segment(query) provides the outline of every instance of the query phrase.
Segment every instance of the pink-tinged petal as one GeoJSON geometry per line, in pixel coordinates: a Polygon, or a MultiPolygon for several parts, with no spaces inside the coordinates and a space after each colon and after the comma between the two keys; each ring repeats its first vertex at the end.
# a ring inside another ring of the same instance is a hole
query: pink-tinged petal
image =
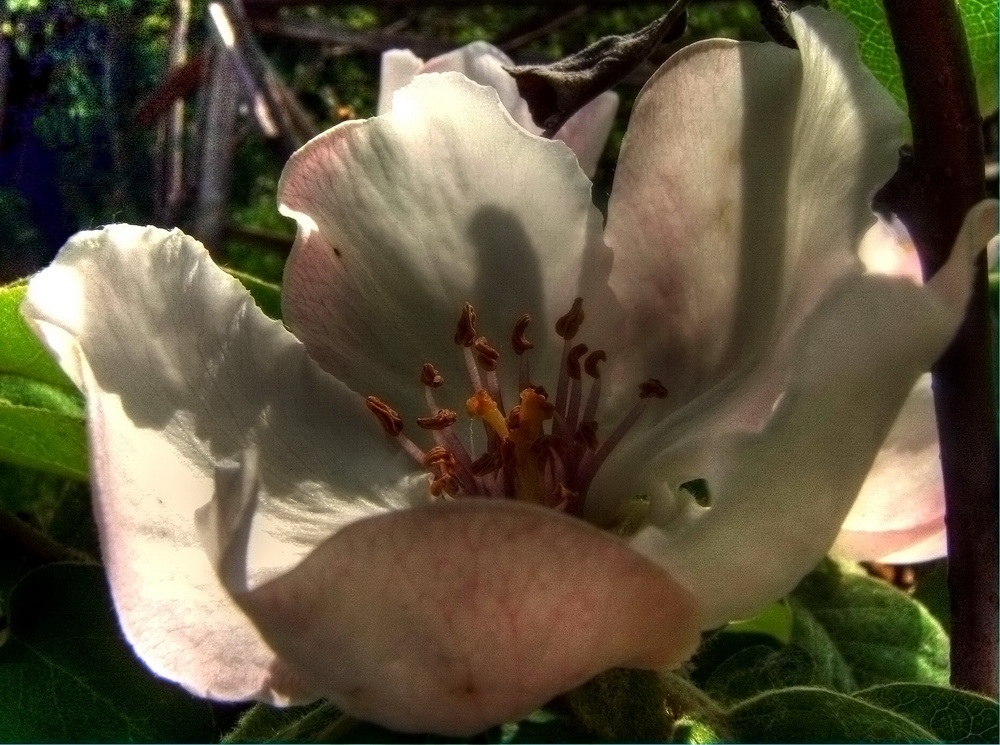
{"type": "Polygon", "coordinates": [[[753,363],[770,347],[789,338],[834,281],[858,269],[857,246],[873,219],[868,206],[873,192],[895,171],[903,115],[859,60],[851,25],[832,14],[809,7],[791,17],[799,51],[768,44],[712,40],[691,45],[670,59],[647,83],[636,102],[618,163],[605,236],[615,255],[610,283],[629,316],[628,337],[650,350],[645,368],[664,382],[679,405],[753,363]]]}
{"type": "Polygon", "coordinates": [[[769,419],[757,431],[726,431],[727,407],[705,411],[699,426],[675,433],[675,441],[648,463],[651,525],[638,533],[632,545],[661,564],[699,597],[710,625],[748,616],[789,591],[828,552],[911,388],[949,342],[965,313],[975,261],[996,227],[997,203],[984,202],[969,211],[947,264],[922,288],[905,279],[870,274],[847,277],[831,290],[798,331],[787,356],[788,382],[769,419]],[[679,485],[695,477],[705,478],[712,501],[708,508],[678,500],[679,485]]]}
{"type": "Polygon", "coordinates": [[[919,256],[906,228],[895,216],[888,219],[878,218],[876,222],[863,237],[858,253],[867,271],[892,276],[906,277],[917,284],[923,284],[923,279],[919,256]]]}
{"type": "Polygon", "coordinates": [[[304,700],[310,693],[279,661],[219,583],[195,531],[195,511],[210,500],[215,490],[216,464],[240,454],[251,443],[261,450],[262,488],[251,552],[255,571],[266,577],[285,571],[341,525],[359,518],[422,501],[406,490],[408,470],[356,394],[321,371],[302,346],[280,323],[267,319],[239,283],[212,263],[202,245],[178,232],[119,225],[73,236],[48,269],[32,278],[22,313],[86,397],[96,517],[114,602],[127,639],[152,670],[199,695],[225,700],[253,698],[278,703],[304,700]]]}
{"type": "Polygon", "coordinates": [[[554,323],[584,286],[606,286],[607,253],[600,235],[601,214],[591,205],[590,185],[566,145],[534,137],[513,123],[494,92],[455,73],[421,75],[395,95],[393,112],[370,120],[344,123],[312,140],[289,160],[279,186],[280,211],[299,221],[299,234],[284,273],[284,320],[324,368],[359,392],[381,396],[407,419],[426,413],[417,374],[426,361],[437,365],[445,379],[441,403],[461,412],[470,390],[461,351],[452,341],[462,305],[470,300],[478,311],[479,329],[511,362],[500,368],[517,377],[508,339],[519,315],[531,313],[538,371],[555,366],[558,354],[543,354],[555,342],[554,323]]]}
{"type": "Polygon", "coordinates": [[[290,573],[255,588],[242,571],[248,512],[253,510],[254,484],[246,474],[218,499],[215,525],[226,548],[219,560],[220,576],[275,650],[315,688],[349,714],[399,730],[465,737],[505,721],[520,719],[555,696],[612,667],[669,668],[686,660],[699,643],[700,613],[690,593],[665,572],[605,532],[554,511],[521,503],[468,499],[384,515],[354,523],[323,544],[290,573]]]}
{"type": "Polygon", "coordinates": [[[904,552],[910,561],[927,561],[945,555],[944,527],[945,509],[944,492],[930,374],[924,374],[910,393],[875,461],[831,551],[835,555],[857,560],[881,561],[904,552]],[[919,544],[927,554],[910,550],[919,544]],[[928,539],[934,536],[941,536],[937,542],[928,539]]]}
{"type": "MultiPolygon", "coordinates": [[[[513,77],[503,69],[513,66],[513,61],[501,50],[485,42],[477,41],[445,54],[433,58],[424,63],[409,51],[391,50],[383,55],[378,108],[379,115],[390,110],[392,93],[409,83],[418,73],[458,72],[477,83],[494,88],[504,106],[518,124],[533,134],[541,134],[542,129],[534,123],[526,101],[521,97],[513,77]]],[[[592,178],[602,154],[617,112],[619,99],[614,92],[605,92],[581,109],[554,136],[564,142],[573,150],[586,174],[592,178]]]]}

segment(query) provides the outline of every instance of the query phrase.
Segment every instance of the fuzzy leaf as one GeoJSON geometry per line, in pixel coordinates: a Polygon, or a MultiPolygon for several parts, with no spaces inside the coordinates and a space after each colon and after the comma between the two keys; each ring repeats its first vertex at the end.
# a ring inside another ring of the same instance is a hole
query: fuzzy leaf
{"type": "Polygon", "coordinates": [[[925,743],[941,741],[919,725],[891,711],[840,693],[814,688],[790,688],[765,694],[749,700],[731,710],[728,721],[731,730],[741,742],[778,743],[847,743],[864,742],[925,743]]]}
{"type": "Polygon", "coordinates": [[[828,560],[803,580],[790,597],[793,619],[791,642],[805,649],[817,665],[824,685],[845,692],[889,682],[907,682],[947,685],[949,673],[949,640],[941,626],[922,605],[890,585],[828,560]]]}
{"type": "Polygon", "coordinates": [[[855,698],[894,712],[919,725],[943,741],[951,743],[1000,743],[1000,708],[996,702],[973,693],[944,687],[907,683],[896,683],[870,688],[855,694],[855,698]]]}
{"type": "Polygon", "coordinates": [[[10,638],[0,648],[0,742],[211,742],[217,738],[209,703],[195,699],[174,686],[154,677],[135,657],[117,627],[102,571],[98,567],[72,564],[52,564],[31,572],[14,588],[9,604],[10,638]]]}

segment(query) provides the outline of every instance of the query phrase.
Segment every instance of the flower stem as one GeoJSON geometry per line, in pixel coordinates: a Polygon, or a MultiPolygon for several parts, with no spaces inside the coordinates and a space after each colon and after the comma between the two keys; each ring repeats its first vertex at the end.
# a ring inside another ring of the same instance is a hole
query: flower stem
{"type": "MultiPolygon", "coordinates": [[[[933,368],[934,390],[946,495],[949,554],[949,586],[952,622],[952,685],[996,697],[997,693],[998,477],[997,422],[991,368],[993,353],[985,254],[977,263],[972,300],[957,336],[933,368]]],[[[945,261],[966,211],[985,195],[983,141],[970,58],[962,25],[954,0],[883,0],[901,67],[913,134],[913,153],[885,197],[909,229],[917,247],[926,277],[934,274],[945,261]]]]}

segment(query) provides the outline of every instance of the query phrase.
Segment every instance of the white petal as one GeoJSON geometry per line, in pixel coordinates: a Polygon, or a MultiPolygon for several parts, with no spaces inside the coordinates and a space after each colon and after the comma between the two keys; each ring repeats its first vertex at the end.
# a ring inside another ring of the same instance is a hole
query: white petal
{"type": "Polygon", "coordinates": [[[244,512],[252,512],[252,495],[245,481],[229,492],[231,519],[221,529],[231,542],[224,561],[228,587],[282,657],[345,712],[398,730],[467,736],[503,722],[520,719],[555,697],[611,667],[669,668],[686,660],[700,641],[698,609],[690,593],[664,572],[604,532],[551,510],[514,502],[470,499],[399,512],[355,523],[325,543],[293,571],[247,593],[239,576],[244,512]]]}
{"type": "Polygon", "coordinates": [[[930,373],[922,376],[908,397],[875,461],[831,551],[835,555],[857,560],[883,561],[902,552],[912,561],[926,561],[944,556],[946,548],[944,537],[945,500],[930,373]],[[929,553],[919,554],[911,549],[918,544],[929,553]],[[942,540],[935,542],[928,539],[939,535],[942,540]]]}
{"type": "MultiPolygon", "coordinates": [[[[557,356],[543,354],[554,338],[553,324],[577,294],[595,295],[583,287],[600,286],[609,264],[600,234],[600,214],[590,203],[590,185],[566,146],[530,135],[511,121],[492,91],[453,73],[418,76],[410,86],[396,93],[392,113],[366,121],[345,123],[312,140],[288,162],[279,185],[281,211],[299,220],[299,234],[284,275],[284,319],[321,365],[357,391],[383,397],[407,418],[425,413],[418,374],[423,363],[433,362],[445,376],[444,403],[460,412],[469,391],[461,351],[452,340],[463,302],[472,301],[478,313],[480,329],[505,356],[514,322],[522,313],[530,313],[538,370],[555,366],[557,356]]],[[[514,376],[517,364],[500,365],[514,376]]]]}
{"type": "Polygon", "coordinates": [[[770,419],[759,431],[725,434],[707,411],[701,430],[692,429],[649,466],[655,480],[649,487],[652,526],[638,533],[634,545],[692,588],[705,607],[710,625],[750,615],[789,591],[829,549],[910,389],[948,343],[965,312],[974,264],[996,222],[996,203],[984,202],[969,212],[947,265],[921,289],[907,280],[868,275],[847,278],[829,293],[798,332],[789,358],[789,382],[770,419]],[[692,477],[692,472],[707,480],[713,503],[707,510],[691,504],[679,511],[673,493],[681,482],[692,477]]]}
{"type": "Polygon", "coordinates": [[[387,113],[391,108],[392,97],[395,91],[410,83],[423,65],[423,61],[409,50],[399,49],[392,49],[383,53],[381,59],[379,90],[377,105],[377,114],[387,113]]]}
{"type": "Polygon", "coordinates": [[[87,398],[95,509],[113,597],[125,635],[152,670],[202,696],[230,700],[252,698],[280,703],[301,699],[306,692],[285,669],[220,586],[195,530],[194,512],[212,498],[217,465],[255,444],[261,452],[262,500],[252,543],[252,565],[262,579],[285,570],[340,526],[357,518],[412,503],[399,484],[408,470],[356,395],[321,371],[280,323],[266,319],[240,284],[216,267],[200,244],[178,232],[119,225],[73,236],[50,267],[31,279],[23,314],[87,398]]]}
{"type": "Polygon", "coordinates": [[[670,59],[646,84],[636,103],[622,149],[610,203],[606,239],[616,255],[610,284],[628,312],[630,339],[652,351],[644,367],[665,383],[675,404],[682,404],[752,362],[767,348],[790,335],[832,282],[857,268],[857,245],[872,219],[868,204],[875,189],[895,171],[903,114],[860,62],[850,24],[835,15],[809,8],[792,15],[798,51],[774,45],[713,40],[691,45],[670,59]]]}
{"type": "MultiPolygon", "coordinates": [[[[477,41],[445,54],[433,58],[424,63],[409,51],[391,50],[383,55],[379,95],[378,114],[389,112],[392,93],[412,81],[416,74],[440,72],[457,72],[482,85],[493,87],[497,92],[504,106],[518,124],[533,134],[540,134],[542,130],[534,122],[526,102],[520,95],[513,77],[502,68],[513,66],[513,61],[500,49],[482,41],[477,41]]],[[[556,134],[556,138],[566,142],[577,156],[581,166],[588,176],[593,176],[613,124],[619,101],[617,94],[606,91],[576,113],[556,134]]]]}

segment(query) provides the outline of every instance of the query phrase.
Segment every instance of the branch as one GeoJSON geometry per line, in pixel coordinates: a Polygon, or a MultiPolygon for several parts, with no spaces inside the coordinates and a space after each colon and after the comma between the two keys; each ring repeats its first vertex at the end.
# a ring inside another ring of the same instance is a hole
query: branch
{"type": "MultiPolygon", "coordinates": [[[[949,556],[949,585],[952,620],[952,685],[997,697],[998,476],[998,446],[991,364],[993,357],[985,258],[982,254],[977,265],[972,300],[957,336],[933,368],[935,401],[946,495],[949,556]]],[[[883,0],[901,66],[913,130],[913,154],[886,195],[914,238],[926,276],[932,276],[944,263],[967,210],[984,196],[984,161],[981,128],[969,53],[954,0],[883,0]]]]}

